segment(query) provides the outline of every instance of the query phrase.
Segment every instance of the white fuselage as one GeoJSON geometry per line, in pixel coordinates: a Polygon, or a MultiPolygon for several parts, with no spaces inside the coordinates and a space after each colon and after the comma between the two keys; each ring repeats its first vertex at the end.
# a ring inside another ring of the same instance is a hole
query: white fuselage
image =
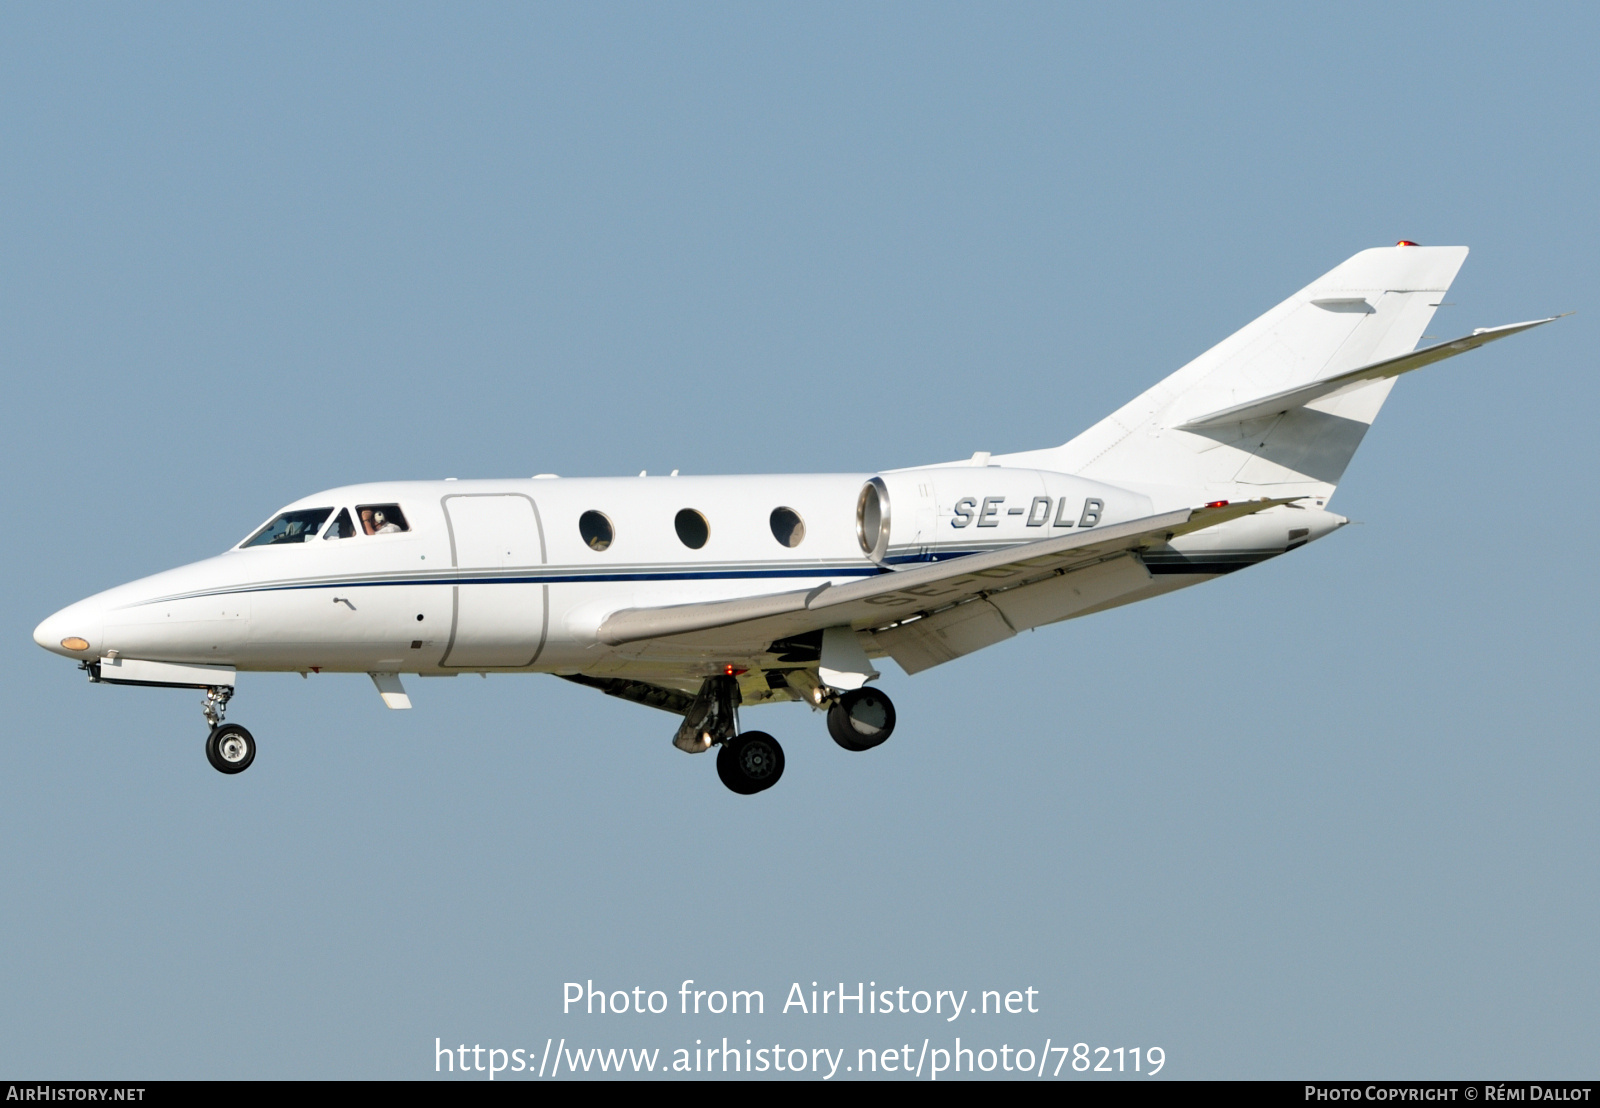
{"type": "MultiPolygon", "coordinates": [[[[597,628],[611,612],[790,591],[893,572],[898,568],[1146,516],[1153,510],[1151,497],[1068,475],[990,466],[947,466],[880,474],[601,478],[398,482],[334,488],[288,505],[283,512],[330,509],[328,520],[372,502],[400,505],[409,530],[335,538],[331,521],[299,543],[237,547],[220,555],[108,590],[51,615],[34,634],[40,646],[84,661],[108,656],[233,667],[239,670],[397,672],[431,675],[491,671],[621,674],[691,689],[715,665],[751,662],[703,648],[611,647],[597,640],[597,628]],[[886,508],[876,559],[865,552],[857,506],[869,479],[883,490],[886,508]],[[603,513],[612,538],[601,551],[588,544],[578,522],[585,512],[603,513]],[[686,508],[703,518],[706,537],[697,550],[681,539],[675,520],[686,508]],[[804,537],[781,540],[772,517],[781,508],[801,520],[804,537]]],[[[1286,522],[1270,511],[1234,536],[1235,555],[1258,560],[1293,545],[1286,522]]],[[[1227,569],[1213,558],[1175,574],[1144,574],[1127,589],[1127,601],[1208,578],[1227,569]]],[[[1211,534],[1200,544],[1214,550],[1229,537],[1211,534]]]]}

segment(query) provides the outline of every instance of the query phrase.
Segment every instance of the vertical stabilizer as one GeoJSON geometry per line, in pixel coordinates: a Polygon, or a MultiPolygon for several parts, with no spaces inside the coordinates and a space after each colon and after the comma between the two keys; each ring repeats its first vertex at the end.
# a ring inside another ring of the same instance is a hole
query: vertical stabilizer
{"type": "Polygon", "coordinates": [[[1219,426],[1178,430],[1186,422],[1412,351],[1468,253],[1467,248],[1402,246],[1364,250],[1293,295],[1062,447],[996,458],[997,464],[1035,466],[1082,475],[1117,485],[1214,493],[1219,498],[1329,496],[1395,382],[1389,378],[1289,411],[1219,426]]]}

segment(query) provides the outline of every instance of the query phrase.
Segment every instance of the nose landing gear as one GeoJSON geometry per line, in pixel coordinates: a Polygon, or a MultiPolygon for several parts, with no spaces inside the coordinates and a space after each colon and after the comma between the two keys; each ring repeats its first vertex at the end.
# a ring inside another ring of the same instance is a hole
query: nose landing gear
{"type": "Polygon", "coordinates": [[[226,706],[234,691],[231,686],[206,687],[202,710],[210,729],[205,746],[206,756],[213,768],[225,774],[237,774],[248,768],[253,762],[256,752],[256,743],[249,731],[242,726],[223,722],[226,706]]]}

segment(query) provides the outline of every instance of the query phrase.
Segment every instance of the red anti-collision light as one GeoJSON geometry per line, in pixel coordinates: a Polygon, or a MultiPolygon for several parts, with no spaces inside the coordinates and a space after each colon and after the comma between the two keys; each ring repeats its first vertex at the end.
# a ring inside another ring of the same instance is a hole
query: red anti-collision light
{"type": "Polygon", "coordinates": [[[1210,502],[1204,505],[1207,508],[1218,508],[1228,506],[1231,501],[1225,500],[1220,500],[1216,501],[1210,502]]]}
{"type": "Polygon", "coordinates": [[[1414,247],[1419,245],[1418,243],[1408,240],[1401,240],[1396,243],[1396,247],[1414,247]]]}

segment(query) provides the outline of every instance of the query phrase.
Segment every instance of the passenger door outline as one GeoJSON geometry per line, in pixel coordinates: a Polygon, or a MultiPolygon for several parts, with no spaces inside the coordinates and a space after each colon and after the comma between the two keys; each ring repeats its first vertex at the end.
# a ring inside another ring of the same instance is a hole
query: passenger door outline
{"type": "MultiPolygon", "coordinates": [[[[456,651],[462,612],[462,584],[458,579],[452,586],[452,610],[449,637],[444,653],[439,663],[440,668],[473,669],[517,669],[533,666],[542,654],[548,640],[549,606],[549,584],[527,585],[508,583],[491,586],[500,589],[538,588],[540,599],[540,627],[537,645],[531,657],[525,661],[475,662],[452,662],[452,656],[456,651]]],[[[464,543],[457,540],[456,521],[451,515],[450,502],[454,500],[481,499],[520,499],[527,502],[532,512],[539,546],[539,568],[548,564],[547,547],[540,511],[532,497],[524,493],[494,492],[490,493],[452,493],[441,497],[441,506],[445,519],[449,543],[452,569],[459,573],[463,569],[480,569],[494,572],[497,577],[514,576],[504,571],[521,567],[501,565],[497,567],[464,567],[460,565],[460,551],[464,543]]],[[[481,583],[465,586],[471,588],[492,587],[481,583]]]]}

